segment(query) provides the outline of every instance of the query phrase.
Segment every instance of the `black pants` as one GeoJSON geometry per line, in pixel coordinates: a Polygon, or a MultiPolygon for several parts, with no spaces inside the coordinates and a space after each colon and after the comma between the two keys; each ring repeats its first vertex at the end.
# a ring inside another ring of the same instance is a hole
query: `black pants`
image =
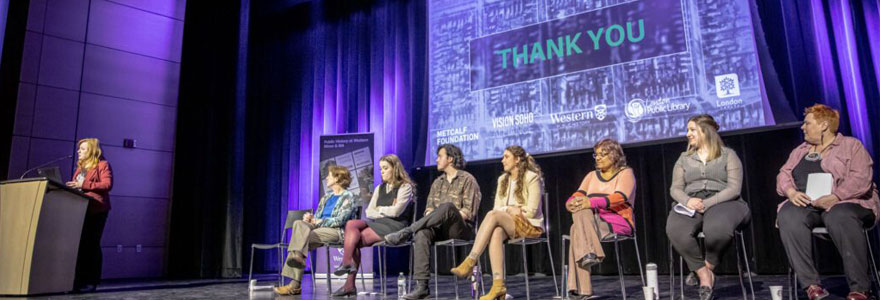
{"type": "Polygon", "coordinates": [[[474,237],[473,226],[463,220],[459,211],[452,203],[443,203],[436,208],[431,214],[422,218],[409,227],[414,232],[413,241],[414,265],[414,271],[413,278],[417,280],[430,280],[430,275],[429,270],[431,245],[436,241],[440,241],[450,239],[455,239],[472,240],[474,237]]]}
{"type": "Polygon", "coordinates": [[[690,217],[671,211],[667,219],[666,232],[669,239],[674,248],[683,258],[692,272],[704,266],[706,261],[717,267],[723,254],[733,239],[735,230],[748,223],[750,219],[750,211],[748,206],[743,200],[721,202],[711,207],[702,214],[698,213],[690,217]],[[705,258],[700,248],[696,236],[701,230],[705,235],[705,258]]]}
{"type": "Polygon", "coordinates": [[[800,282],[804,287],[820,284],[820,276],[814,265],[812,247],[812,228],[825,226],[835,246],[841,254],[845,273],[851,291],[860,292],[870,291],[871,287],[869,272],[867,245],[863,230],[872,226],[875,218],[872,211],[854,203],[847,203],[837,204],[827,211],[811,207],[799,207],[789,202],[784,205],[778,213],[777,221],[782,241],[791,266],[798,276],[800,282]]]}
{"type": "Polygon", "coordinates": [[[84,222],[79,246],[76,269],[74,284],[74,288],[78,289],[86,285],[97,285],[101,280],[102,263],[101,239],[109,212],[102,212],[100,213],[87,213],[84,222]]]}

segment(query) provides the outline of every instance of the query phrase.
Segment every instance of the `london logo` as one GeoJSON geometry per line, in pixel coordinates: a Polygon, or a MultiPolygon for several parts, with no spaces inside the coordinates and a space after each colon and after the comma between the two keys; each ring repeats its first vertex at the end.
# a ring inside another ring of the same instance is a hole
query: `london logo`
{"type": "Polygon", "coordinates": [[[738,79],[738,75],[735,73],[729,73],[731,74],[726,74],[715,76],[715,80],[716,94],[718,98],[725,98],[732,97],[740,95],[740,91],[738,79]]]}

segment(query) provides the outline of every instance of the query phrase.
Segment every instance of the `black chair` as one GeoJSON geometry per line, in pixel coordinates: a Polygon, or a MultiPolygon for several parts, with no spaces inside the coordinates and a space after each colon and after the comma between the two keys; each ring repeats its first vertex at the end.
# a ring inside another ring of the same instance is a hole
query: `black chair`
{"type": "Polygon", "coordinates": [[[554,282],[554,287],[556,290],[556,297],[560,296],[558,283],[555,272],[555,265],[553,261],[552,252],[549,239],[550,229],[548,218],[548,207],[547,202],[549,198],[548,193],[544,193],[542,202],[541,203],[542,209],[544,216],[544,233],[539,238],[520,238],[507,241],[507,244],[512,245],[519,245],[522,250],[522,261],[524,269],[524,276],[527,295],[527,299],[530,299],[530,288],[527,261],[526,257],[527,255],[526,246],[531,245],[545,243],[548,250],[547,253],[550,259],[551,270],[554,282]]]}
{"type": "MultiPolygon", "coordinates": [[[[864,234],[868,248],[868,253],[871,260],[870,271],[871,271],[876,284],[880,285],[880,272],[878,272],[878,268],[874,257],[875,255],[872,248],[868,232],[868,229],[863,229],[864,234]]],[[[789,283],[789,299],[798,299],[798,290],[797,275],[790,266],[788,271],[789,283]]],[[[824,236],[828,236],[828,232],[826,227],[815,227],[812,231],[813,236],[817,237],[824,236]]]]}
{"type": "MultiPolygon", "coordinates": [[[[387,289],[386,285],[387,279],[387,248],[399,248],[412,246],[412,242],[410,241],[405,242],[398,245],[390,245],[383,241],[381,241],[371,246],[379,251],[381,285],[381,291],[382,295],[387,295],[387,289]]],[[[417,222],[417,202],[414,194],[407,209],[411,209],[412,219],[411,224],[417,222]]],[[[414,261],[414,257],[411,250],[409,253],[409,275],[407,281],[407,287],[410,287],[413,281],[412,277],[414,261]]]]}
{"type": "Polygon", "coordinates": [[[283,277],[281,274],[283,269],[284,259],[284,252],[287,247],[288,249],[287,237],[287,231],[292,228],[293,225],[296,220],[301,220],[304,214],[310,212],[310,210],[289,210],[285,222],[284,228],[281,234],[281,236],[279,243],[269,244],[252,243],[251,248],[250,263],[248,279],[250,281],[252,277],[254,254],[255,250],[266,250],[277,249],[279,262],[278,267],[279,268],[278,275],[279,286],[283,285],[283,277]]]}
{"type": "MultiPolygon", "coordinates": [[[[749,263],[749,259],[745,248],[746,248],[744,236],[741,228],[734,231],[735,236],[734,237],[735,251],[737,259],[737,263],[738,277],[743,297],[743,299],[748,299],[748,295],[743,278],[743,273],[742,266],[744,261],[751,294],[751,299],[755,300],[755,293],[749,263]]],[[[679,266],[680,288],[681,293],[680,298],[684,300],[684,279],[683,257],[679,256],[679,266]]],[[[697,236],[698,240],[706,238],[703,232],[699,232],[697,236]]],[[[670,289],[670,299],[674,298],[674,289],[670,289]]],[[[673,278],[672,274],[670,274],[670,286],[672,286],[673,278]]],[[[672,247],[670,243],[669,249],[670,253],[672,252],[672,247]]],[[[673,264],[670,260],[670,266],[673,264]]]]}
{"type": "MultiPolygon", "coordinates": [[[[636,252],[642,286],[645,286],[645,280],[640,257],[640,252],[636,232],[634,229],[632,235],[619,235],[615,233],[612,233],[608,236],[601,239],[600,243],[613,243],[618,272],[621,293],[623,300],[627,298],[626,288],[625,288],[622,265],[620,259],[619,242],[629,240],[633,241],[636,252]]],[[[570,241],[570,235],[562,235],[561,260],[563,268],[562,272],[567,272],[565,254],[567,249],[566,245],[566,241],[570,241]]],[[[565,280],[562,292],[567,298],[568,285],[567,280],[565,280]]],[[[594,211],[594,215],[598,218],[598,212],[594,211]]]]}
{"type": "MultiPolygon", "coordinates": [[[[439,291],[439,286],[438,281],[439,281],[437,257],[438,255],[438,247],[447,247],[451,248],[453,263],[458,263],[457,256],[455,250],[458,247],[472,245],[474,244],[474,240],[449,239],[441,241],[435,242],[433,246],[434,254],[433,267],[434,273],[435,291],[439,291]]],[[[481,290],[484,294],[485,290],[483,283],[480,260],[478,260],[477,265],[479,276],[481,290]]],[[[456,299],[459,299],[458,282],[458,277],[453,275],[455,289],[456,299]]],[[[476,232],[479,227],[479,217],[477,214],[474,227],[474,233],[476,236],[476,232]]],[[[435,293],[435,299],[437,298],[439,293],[435,293]]]]}
{"type": "MultiPolygon", "coordinates": [[[[330,259],[330,249],[340,249],[344,248],[344,244],[341,242],[337,243],[325,243],[320,248],[325,248],[326,268],[326,280],[328,293],[332,293],[332,278],[330,272],[331,268],[330,259]]],[[[311,266],[313,291],[317,289],[315,275],[316,273],[316,266],[314,261],[310,259],[309,263],[311,266]]],[[[349,220],[355,219],[359,219],[363,208],[359,204],[353,208],[350,219],[349,220]]],[[[362,289],[365,290],[364,276],[363,272],[359,267],[359,271],[361,272],[361,279],[362,289]]],[[[317,250],[315,248],[315,253],[317,250]]]]}

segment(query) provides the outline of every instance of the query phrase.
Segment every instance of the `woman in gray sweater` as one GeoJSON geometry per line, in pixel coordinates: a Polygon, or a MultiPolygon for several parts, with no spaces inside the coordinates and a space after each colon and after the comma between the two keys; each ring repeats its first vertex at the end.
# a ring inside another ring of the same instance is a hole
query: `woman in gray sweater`
{"type": "Polygon", "coordinates": [[[687,127],[688,149],[681,154],[673,169],[673,178],[670,190],[671,197],[677,202],[678,210],[674,209],[670,213],[667,220],[666,231],[672,245],[685,260],[689,269],[695,272],[700,282],[699,294],[701,299],[712,299],[712,293],[715,282],[714,268],[719,264],[723,253],[732,240],[736,229],[748,223],[750,216],[750,209],[740,195],[742,183],[742,164],[736,153],[731,149],[724,146],[717,132],[719,127],[712,116],[703,114],[690,118],[687,127]],[[703,232],[705,236],[705,255],[702,253],[696,238],[699,232],[703,232]],[[682,212],[689,210],[693,213],[692,217],[682,212]]]}

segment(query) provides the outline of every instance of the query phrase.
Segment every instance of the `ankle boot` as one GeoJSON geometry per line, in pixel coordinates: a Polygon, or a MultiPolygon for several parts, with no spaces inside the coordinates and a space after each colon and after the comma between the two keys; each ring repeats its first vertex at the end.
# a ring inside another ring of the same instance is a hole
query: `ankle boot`
{"type": "Polygon", "coordinates": [[[279,287],[274,287],[273,289],[276,294],[283,295],[297,295],[301,294],[302,290],[299,282],[293,280],[287,285],[286,285],[279,287]]]}
{"type": "Polygon", "coordinates": [[[459,277],[462,278],[469,276],[472,273],[474,265],[477,264],[475,260],[469,257],[467,257],[460,265],[450,270],[450,272],[459,277]]]}
{"type": "Polygon", "coordinates": [[[403,296],[402,298],[407,300],[424,299],[429,299],[430,295],[428,284],[428,280],[417,280],[416,288],[409,293],[403,296]]]}
{"type": "Polygon", "coordinates": [[[506,298],[506,294],[507,290],[503,279],[494,279],[490,291],[485,295],[479,298],[482,300],[503,300],[506,298]]]}

